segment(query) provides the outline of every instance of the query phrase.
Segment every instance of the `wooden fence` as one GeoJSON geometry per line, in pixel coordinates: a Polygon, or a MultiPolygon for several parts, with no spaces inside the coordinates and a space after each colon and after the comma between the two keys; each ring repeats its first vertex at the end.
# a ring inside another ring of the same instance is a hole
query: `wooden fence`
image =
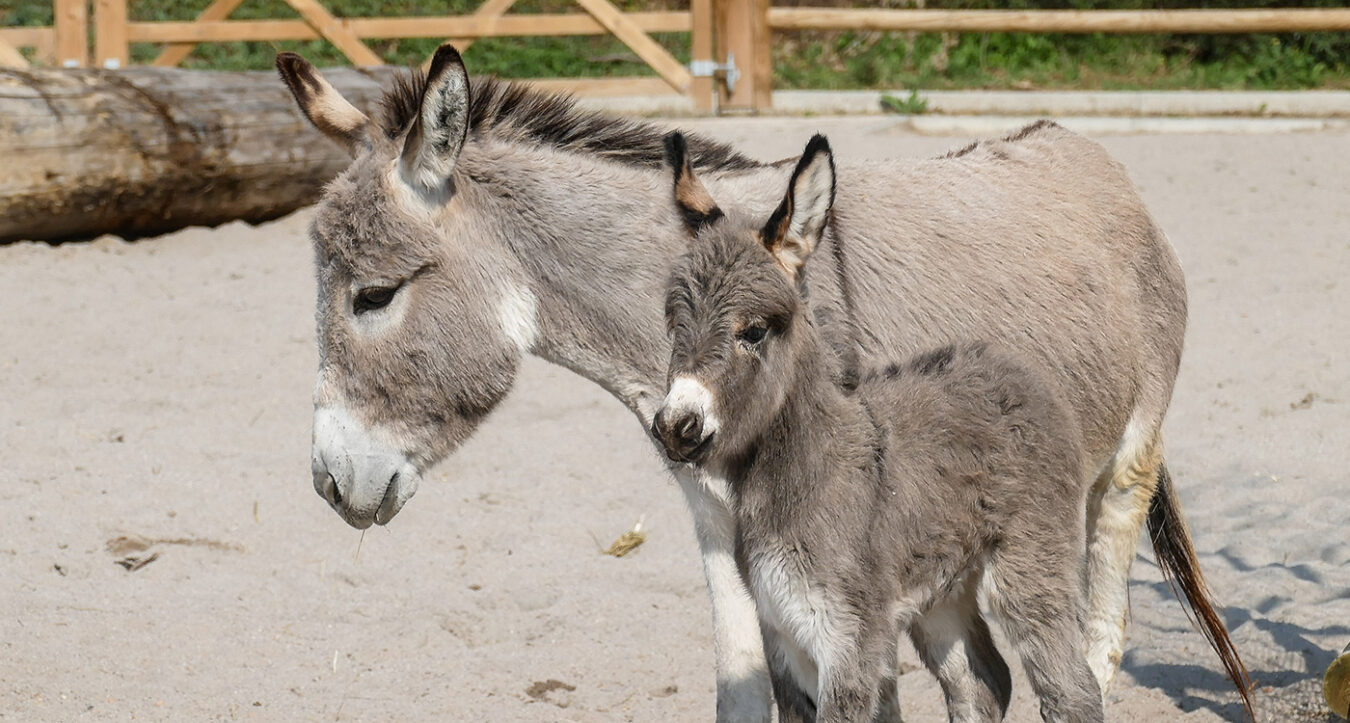
{"type": "Polygon", "coordinates": [[[381,65],[383,61],[363,41],[369,38],[448,38],[462,49],[479,38],[509,36],[615,35],[655,72],[657,77],[582,79],[540,79],[535,82],[585,95],[605,95],[673,93],[689,96],[697,109],[710,109],[718,97],[721,107],[759,110],[771,108],[772,63],[770,50],[774,31],[861,30],[942,32],[1147,33],[1216,33],[1350,31],[1350,8],[1246,10],[1070,11],[927,10],[772,7],[770,0],[691,0],[689,11],[623,12],[608,0],[574,0],[582,12],[559,14],[507,14],[515,0],[486,0],[473,15],[384,18],[338,18],[316,0],[285,0],[300,20],[228,20],[229,15],[247,0],[214,0],[195,20],[183,22],[141,22],[128,19],[128,0],[54,0],[54,26],[0,28],[0,67],[28,65],[19,48],[32,48],[37,60],[55,66],[120,68],[128,64],[130,43],[159,43],[165,46],[151,64],[176,67],[198,43],[327,39],[357,66],[381,65]],[[690,33],[692,62],[685,66],[649,35],[655,33],[690,33]],[[88,47],[91,4],[94,34],[92,55],[88,47]]]}
{"type": "Polygon", "coordinates": [[[85,67],[88,63],[88,4],[82,0],[74,2],[53,1],[54,21],[53,26],[37,27],[0,27],[0,67],[27,67],[27,62],[19,48],[33,48],[38,59],[47,64],[63,67],[85,67]]]}

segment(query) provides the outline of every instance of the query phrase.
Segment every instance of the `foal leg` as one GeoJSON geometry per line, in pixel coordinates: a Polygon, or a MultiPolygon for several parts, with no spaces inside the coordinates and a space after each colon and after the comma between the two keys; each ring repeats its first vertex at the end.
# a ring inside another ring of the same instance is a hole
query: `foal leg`
{"type": "Polygon", "coordinates": [[[967,581],[962,588],[915,619],[910,628],[910,637],[926,667],[938,678],[944,694],[950,719],[953,723],[970,723],[1002,720],[1011,698],[1011,678],[1009,668],[995,646],[989,629],[979,611],[975,583],[967,581]]]}
{"type": "Polygon", "coordinates": [[[816,700],[818,669],[805,653],[791,641],[783,637],[771,628],[761,627],[769,672],[778,712],[778,723],[815,723],[817,716],[816,700]]]}
{"type": "Polygon", "coordinates": [[[878,704],[871,723],[902,723],[898,692],[896,661],[893,655],[887,665],[878,688],[878,704]]]}
{"type": "Polygon", "coordinates": [[[829,663],[821,665],[819,676],[820,693],[817,702],[819,723],[859,723],[872,720],[877,711],[879,700],[879,684],[887,670],[892,667],[896,652],[894,631],[885,631],[884,626],[865,622],[857,634],[835,642],[834,647],[821,656],[829,663]]]}
{"type": "Polygon", "coordinates": [[[756,607],[742,579],[734,559],[734,522],[723,497],[719,498],[718,493],[727,491],[726,482],[687,468],[677,468],[673,471],[683,490],[693,519],[712,605],[717,689],[717,723],[770,723],[772,695],[756,607]]]}
{"type": "Polygon", "coordinates": [[[1040,537],[1033,534],[1024,537],[1021,547],[1006,549],[989,562],[989,602],[1010,642],[1019,655],[1030,683],[1040,700],[1042,718],[1049,723],[1100,723],[1104,717],[1102,692],[1084,654],[1080,586],[1082,571],[1080,560],[1081,539],[1040,537]]]}
{"type": "Polygon", "coordinates": [[[1095,482],[1088,499],[1087,589],[1088,601],[1085,632],[1087,659],[1104,694],[1121,662],[1128,609],[1128,588],[1130,568],[1135,557],[1138,540],[1157,486],[1158,475],[1162,462],[1160,445],[1150,436],[1145,440],[1132,423],[1121,442],[1116,454],[1095,482]]]}

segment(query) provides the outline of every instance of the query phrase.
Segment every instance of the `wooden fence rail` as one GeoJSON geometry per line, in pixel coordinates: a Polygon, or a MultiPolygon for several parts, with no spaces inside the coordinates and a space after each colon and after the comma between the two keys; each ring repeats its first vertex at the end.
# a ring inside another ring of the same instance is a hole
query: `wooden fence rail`
{"type": "Polygon", "coordinates": [[[1098,33],[1121,34],[1161,33],[1190,33],[1213,34],[1274,32],[1350,31],[1350,8],[1254,10],[1164,10],[1116,11],[1112,10],[1024,11],[977,10],[959,11],[937,10],[888,10],[787,7],[770,9],[767,20],[774,30],[854,30],[955,32],[1098,33]]]}
{"type": "Polygon", "coordinates": [[[243,41],[328,40],[356,66],[378,66],[384,61],[363,42],[370,38],[450,38],[463,47],[483,37],[525,36],[614,35],[656,73],[656,77],[539,79],[539,84],[587,95],[676,93],[689,96],[698,110],[711,109],[715,96],[712,74],[696,74],[689,68],[713,66],[713,0],[691,0],[689,11],[624,12],[607,0],[574,0],[583,12],[506,15],[515,0],[487,0],[472,15],[382,18],[377,17],[337,18],[318,0],[284,0],[301,18],[297,20],[228,20],[231,13],[248,0],[215,0],[193,21],[150,22],[130,20],[128,3],[136,0],[53,0],[56,22],[50,27],[0,28],[0,67],[26,67],[30,63],[19,49],[30,48],[39,64],[78,67],[91,64],[87,45],[89,4],[94,8],[92,65],[112,70],[128,66],[131,43],[158,43],[166,46],[151,64],[163,67],[175,67],[200,43],[243,41]],[[654,33],[690,33],[694,62],[686,67],[650,35],[654,33]]]}
{"type": "Polygon", "coordinates": [[[88,64],[88,6],[86,0],[54,0],[54,22],[52,26],[29,27],[0,27],[0,67],[27,67],[27,59],[19,52],[21,48],[32,48],[37,58],[43,63],[60,67],[82,67],[88,64]]]}
{"type": "MultiPolygon", "coordinates": [[[[1297,8],[1254,10],[1238,9],[1018,11],[988,10],[886,9],[806,7],[769,7],[769,0],[743,0],[752,23],[762,24],[764,30],[742,31],[735,49],[738,66],[756,69],[731,97],[733,106],[747,106],[757,110],[770,108],[771,60],[771,33],[789,31],[840,31],[847,30],[941,32],[1097,33],[1118,34],[1167,33],[1226,34],[1232,33],[1350,31],[1350,8],[1297,8]]],[[[720,22],[717,27],[719,38],[731,28],[720,22]]]]}
{"type": "Polygon", "coordinates": [[[0,66],[25,67],[28,61],[18,49],[31,47],[38,62],[75,68],[88,64],[88,5],[95,7],[93,64],[107,69],[127,66],[130,43],[158,43],[166,46],[151,64],[170,68],[181,62],[198,43],[327,39],[357,66],[379,65],[383,62],[363,41],[370,38],[448,38],[463,46],[479,38],[513,36],[615,35],[657,74],[653,77],[540,80],[541,84],[587,95],[677,93],[690,97],[698,109],[711,109],[715,93],[723,108],[767,109],[771,106],[772,32],[815,30],[1070,33],[1221,33],[1350,31],[1350,8],[1274,9],[1022,11],[771,7],[771,0],[691,0],[689,11],[623,12],[608,0],[574,0],[583,13],[507,14],[515,0],[486,0],[474,14],[461,16],[338,18],[318,0],[284,0],[301,18],[297,20],[228,20],[230,14],[247,0],[215,0],[193,21],[149,22],[129,20],[128,0],[53,0],[55,23],[50,27],[0,28],[0,66]],[[691,33],[692,63],[684,65],[650,37],[652,33],[691,33]]]}
{"type": "MultiPolygon", "coordinates": [[[[533,35],[541,22],[548,24],[549,36],[605,34],[607,30],[591,17],[577,14],[534,15],[481,19],[470,16],[383,18],[353,18],[340,21],[340,25],[359,38],[476,38],[533,35]]],[[[302,20],[238,20],[234,21],[185,21],[127,22],[128,42],[185,43],[246,41],[310,40],[322,37],[321,33],[302,20]]],[[[645,32],[689,32],[691,25],[688,13],[674,12],[628,13],[629,19],[645,32]]]]}

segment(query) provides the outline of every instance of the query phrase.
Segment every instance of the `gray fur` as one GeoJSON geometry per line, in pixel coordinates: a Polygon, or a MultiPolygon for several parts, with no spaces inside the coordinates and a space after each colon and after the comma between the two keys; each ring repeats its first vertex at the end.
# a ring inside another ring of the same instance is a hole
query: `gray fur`
{"type": "MultiPolygon", "coordinates": [[[[761,226],[733,217],[701,227],[691,252],[675,266],[665,308],[674,343],[669,375],[696,378],[710,390],[720,422],[715,435],[662,407],[652,428],[674,458],[695,461],[729,479],[737,529],[736,558],[756,601],[771,649],[795,646],[817,665],[817,679],[771,659],[782,719],[811,719],[810,688],[818,690],[813,704],[820,722],[871,721],[899,634],[915,625],[914,641],[926,658],[948,645],[989,640],[972,593],[982,582],[993,609],[1024,664],[1048,722],[1102,720],[1102,695],[1084,656],[1082,633],[1085,464],[1073,413],[1034,366],[1008,353],[968,342],[947,346],[862,376],[850,395],[831,372],[833,358],[800,296],[802,281],[778,258],[783,240],[755,232],[761,226]]],[[[1001,696],[998,707],[962,711],[949,693],[953,718],[998,720],[1007,704],[1007,671],[992,644],[984,643],[970,668],[1001,696]]],[[[807,212],[795,173],[785,200],[807,224],[824,224],[829,205],[807,212]]],[[[823,168],[808,149],[797,172],[823,168]]]]}
{"type": "MultiPolygon", "coordinates": [[[[450,174],[452,194],[442,207],[426,208],[411,202],[394,173],[412,117],[406,99],[391,101],[382,132],[361,134],[365,148],[346,173],[328,187],[313,221],[321,360],[315,406],[340,403],[423,471],[455,450],[511,387],[522,353],[534,353],[604,386],[648,425],[665,390],[668,350],[660,303],[671,263],[687,246],[661,159],[661,128],[584,113],[560,99],[507,83],[474,84],[468,136],[450,174]],[[404,319],[377,334],[361,332],[352,290],[382,285],[397,289],[392,307],[403,304],[404,319]],[[536,335],[523,347],[503,329],[500,308],[504,291],[525,289],[537,302],[536,335]],[[529,121],[542,108],[546,121],[529,121]]],[[[957,157],[916,161],[842,162],[832,219],[805,270],[811,285],[810,313],[835,358],[830,366],[837,375],[960,339],[979,338],[1016,351],[1051,372],[1051,381],[1078,418],[1089,465],[1081,490],[1135,458],[1115,459],[1132,417],[1151,454],[1176,375],[1185,323],[1185,293],[1177,259],[1120,168],[1099,146],[1052,124],[1034,126],[1014,140],[981,142],[957,157]]],[[[791,168],[755,164],[706,139],[690,137],[691,156],[711,194],[728,210],[763,219],[777,204],[791,168]]],[[[675,469],[690,502],[713,596],[718,641],[744,638],[723,621],[745,617],[723,612],[744,596],[720,583],[713,566],[732,546],[716,482],[686,474],[675,469]]],[[[353,525],[371,525],[394,483],[387,478],[332,476],[316,439],[315,488],[353,525]]],[[[719,719],[767,714],[768,679],[755,671],[734,679],[722,667],[736,650],[719,642],[719,719]]],[[[1092,570],[1089,589],[1124,585],[1119,570],[1092,570]]],[[[1108,532],[1132,550],[1138,528],[1108,532]]],[[[315,121],[342,143],[349,126],[315,121]]],[[[307,113],[325,106],[297,93],[307,113]]]]}

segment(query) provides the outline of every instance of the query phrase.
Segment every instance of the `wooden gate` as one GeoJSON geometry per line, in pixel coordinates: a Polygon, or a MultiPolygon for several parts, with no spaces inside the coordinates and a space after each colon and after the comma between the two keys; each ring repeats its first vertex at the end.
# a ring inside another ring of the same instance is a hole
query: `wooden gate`
{"type": "MultiPolygon", "coordinates": [[[[23,67],[28,63],[17,48],[33,48],[38,58],[49,64],[67,67],[92,66],[113,69],[128,65],[130,43],[164,43],[164,48],[150,64],[163,67],[177,66],[198,43],[327,39],[356,66],[382,66],[383,60],[364,43],[365,38],[447,38],[462,50],[479,38],[513,36],[614,35],[655,72],[656,77],[565,79],[530,79],[537,84],[585,95],[642,95],[676,94],[689,97],[697,110],[710,110],[714,103],[715,81],[720,65],[713,60],[714,0],[691,0],[689,11],[624,12],[608,0],[573,0],[583,12],[554,14],[508,14],[515,0],[486,0],[472,15],[382,18],[373,17],[337,18],[317,0],[284,0],[301,18],[297,20],[229,20],[229,16],[247,0],[214,0],[195,20],[182,22],[146,22],[129,20],[127,0],[92,0],[94,33],[92,64],[86,49],[89,0],[53,0],[56,21],[52,27],[0,28],[0,66],[23,67]],[[655,33],[690,32],[692,62],[686,66],[650,36],[655,33]]],[[[746,4],[746,0],[720,0],[730,6],[746,4]]]]}
{"type": "Polygon", "coordinates": [[[608,0],[573,0],[583,12],[559,14],[509,14],[515,0],[486,0],[472,15],[386,18],[337,18],[317,0],[283,0],[301,16],[299,20],[227,20],[230,14],[248,0],[214,0],[195,21],[179,22],[129,22],[126,0],[53,0],[55,21],[52,27],[0,28],[0,67],[27,65],[18,48],[29,47],[47,64],[76,68],[87,64],[88,4],[95,5],[93,65],[114,69],[127,65],[130,42],[166,44],[153,65],[176,66],[201,42],[327,39],[358,66],[380,65],[383,61],[364,43],[363,38],[448,38],[462,49],[481,37],[613,34],[655,72],[657,77],[578,79],[533,79],[536,83],[585,95],[679,94],[690,98],[697,109],[738,109],[765,110],[772,106],[772,32],[808,30],[861,30],[946,32],[1127,33],[1228,33],[1350,30],[1350,8],[1285,8],[1262,10],[1038,10],[1026,11],[771,7],[771,0],[691,0],[689,11],[623,12],[608,0]],[[650,36],[655,32],[690,32],[692,62],[686,67],[650,36]]]}

